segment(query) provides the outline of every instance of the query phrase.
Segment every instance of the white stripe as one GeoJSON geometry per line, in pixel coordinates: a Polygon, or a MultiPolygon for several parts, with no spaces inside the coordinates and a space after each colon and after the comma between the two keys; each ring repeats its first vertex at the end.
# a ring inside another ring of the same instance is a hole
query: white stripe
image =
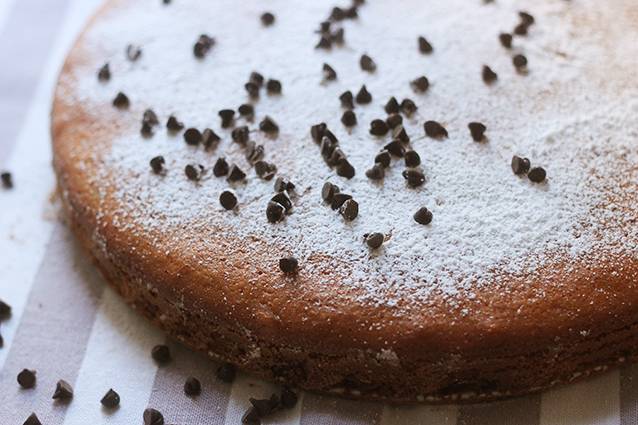
{"type": "MultiPolygon", "coordinates": [[[[95,424],[102,423],[127,425],[133,423],[142,423],[142,413],[147,406],[152,389],[157,369],[150,356],[152,347],[165,341],[163,333],[126,305],[109,286],[104,292],[79,373],[74,386],[74,399],[67,411],[64,423],[72,425],[79,424],[95,424]],[[102,408],[99,400],[112,387],[121,397],[120,408],[111,412],[102,408]]],[[[166,418],[167,423],[171,423],[170,418],[166,418]]]]}
{"type": "Polygon", "coordinates": [[[455,406],[400,406],[396,407],[388,406],[384,406],[380,425],[411,425],[415,424],[424,425],[456,425],[458,410],[455,406]]]}
{"type": "Polygon", "coordinates": [[[52,89],[57,77],[57,73],[63,62],[65,54],[88,15],[99,2],[98,0],[75,0],[67,13],[39,82],[33,102],[27,114],[16,145],[9,160],[1,167],[12,171],[15,186],[14,190],[3,190],[0,194],[3,210],[0,216],[0,269],[3,275],[0,281],[0,296],[13,307],[12,319],[3,324],[2,331],[5,341],[5,348],[0,351],[0,371],[3,366],[10,348],[11,342],[29,294],[34,278],[42,259],[58,213],[50,200],[55,188],[55,180],[51,165],[50,124],[50,111],[52,99],[52,89]]]}
{"type": "Polygon", "coordinates": [[[5,24],[12,9],[13,9],[13,5],[15,4],[16,0],[0,0],[0,31],[1,31],[5,24]]]}
{"type": "Polygon", "coordinates": [[[620,425],[619,372],[615,370],[593,379],[555,389],[544,393],[541,400],[541,415],[540,425],[620,425]]]}

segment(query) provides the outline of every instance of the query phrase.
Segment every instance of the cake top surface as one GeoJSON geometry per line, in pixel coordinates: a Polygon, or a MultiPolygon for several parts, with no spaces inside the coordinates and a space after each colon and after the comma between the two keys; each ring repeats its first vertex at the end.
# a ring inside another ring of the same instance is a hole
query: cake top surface
{"type": "MultiPolygon", "coordinates": [[[[71,72],[63,76],[69,88],[61,95],[91,115],[97,127],[112,129],[113,139],[96,148],[93,157],[75,164],[98,189],[101,197],[112,200],[97,212],[122,230],[156,242],[167,256],[179,254],[205,267],[220,262],[219,237],[241,247],[243,252],[270,260],[269,273],[280,273],[275,260],[288,255],[299,259],[301,275],[327,276],[363,303],[390,306],[403,303],[419,306],[436,296],[452,306],[484,289],[505,293],[572,265],[612,262],[638,254],[637,198],[638,165],[638,8],[629,1],[470,2],[463,0],[431,2],[367,2],[357,7],[357,19],[331,20],[331,34],[343,27],[345,43],[317,49],[320,25],[338,4],[328,2],[176,0],[164,6],[159,0],[119,1],[112,2],[84,34],[71,72]],[[403,158],[393,157],[383,179],[374,181],[365,175],[380,151],[393,137],[370,135],[371,120],[388,118],[383,106],[392,97],[412,100],[418,108],[412,115],[402,115],[410,147],[419,154],[425,184],[410,188],[402,174],[407,168],[403,158]],[[278,223],[269,223],[265,212],[276,181],[260,178],[246,157],[246,147],[232,141],[231,128],[222,128],[218,110],[235,109],[235,128],[247,124],[251,141],[264,147],[264,161],[277,166],[277,175],[294,182],[291,213],[278,223]],[[332,132],[356,174],[351,178],[342,177],[322,159],[321,148],[311,137],[310,127],[323,121],[332,132]],[[350,222],[322,200],[322,186],[330,181],[358,203],[358,216],[350,222]],[[172,114],[188,128],[212,129],[222,140],[208,148],[186,144],[183,131],[169,132],[164,125],[172,114]],[[353,106],[357,124],[348,129],[341,121],[344,110],[338,97],[349,89],[355,96],[364,84],[373,101],[353,106]],[[281,94],[271,94],[262,86],[258,99],[251,99],[244,86],[253,71],[281,82],[281,94]],[[548,176],[540,184],[513,173],[510,163],[514,155],[529,158],[532,167],[542,166],[548,176]],[[248,175],[238,183],[213,175],[213,166],[221,156],[248,175]],[[509,50],[499,40],[499,33],[511,33],[521,21],[521,9],[535,17],[526,35],[515,35],[509,50]],[[150,137],[141,135],[142,112],[150,107],[160,118],[150,137]],[[428,119],[443,124],[448,138],[427,137],[423,126],[428,119]],[[221,191],[231,189],[239,200],[234,211],[226,211],[218,201],[221,191]],[[195,58],[193,47],[202,33],[215,39],[202,58],[195,58]],[[474,142],[467,127],[471,121],[486,125],[485,140],[474,142]],[[382,247],[370,250],[363,236],[374,231],[386,235],[382,247]],[[423,206],[433,212],[431,224],[418,224],[412,215],[423,206]],[[204,166],[200,181],[192,181],[184,172],[187,164],[204,166]],[[259,129],[264,117],[271,117],[280,129],[274,136],[259,129]],[[126,94],[131,106],[119,109],[111,105],[118,91],[126,94]],[[237,108],[244,103],[254,105],[254,119],[240,118],[237,108]],[[159,154],[165,159],[162,173],[154,173],[148,162],[159,154]],[[409,82],[426,75],[430,86],[422,94],[409,82]],[[484,64],[498,74],[497,80],[488,84],[481,79],[484,64]],[[377,66],[373,72],[362,69],[360,59],[365,53],[377,66]],[[434,49],[429,54],[419,51],[418,36],[424,36],[434,49]],[[97,70],[108,62],[110,81],[98,81],[97,70]],[[516,69],[512,60],[518,53],[527,57],[527,68],[516,69]],[[324,62],[336,71],[335,80],[327,80],[322,69],[324,62]],[[265,11],[274,14],[274,23],[265,26],[260,18],[265,11]],[[125,55],[127,45],[139,46],[142,55],[135,59],[135,48],[125,55]]],[[[243,263],[248,278],[258,280],[264,264],[243,263]]],[[[317,288],[329,282],[313,279],[317,288]]]]}

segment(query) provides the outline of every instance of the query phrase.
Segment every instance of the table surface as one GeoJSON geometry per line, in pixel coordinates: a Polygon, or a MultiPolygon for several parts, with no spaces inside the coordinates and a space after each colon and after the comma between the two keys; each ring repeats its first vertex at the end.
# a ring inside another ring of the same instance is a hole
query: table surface
{"type": "MultiPolygon", "coordinates": [[[[51,165],[49,116],[52,93],[56,78],[66,53],[86,20],[99,4],[101,0],[0,0],[0,170],[12,171],[15,189],[0,191],[0,298],[14,307],[11,318],[0,325],[5,345],[0,350],[0,424],[22,424],[30,413],[35,411],[43,424],[142,424],[142,413],[148,405],[162,411],[168,424],[239,424],[249,398],[269,396],[277,387],[242,374],[230,385],[215,379],[216,364],[166,339],[163,334],[132,312],[104,282],[79,249],[59,216],[59,206],[55,201],[55,183],[51,165]],[[74,399],[68,404],[52,403],[51,396],[58,379],[64,379],[74,386],[74,399]],[[174,360],[159,369],[150,357],[151,347],[166,342],[171,348],[174,360]],[[36,369],[38,385],[32,390],[19,389],[15,375],[24,368],[36,369]],[[99,400],[110,387],[121,395],[121,406],[113,412],[102,410],[99,400]],[[188,376],[196,376],[202,383],[204,392],[197,398],[185,397],[182,387],[188,376]]],[[[292,424],[364,424],[523,425],[578,424],[587,425],[638,424],[638,378],[638,366],[625,366],[589,380],[536,395],[504,402],[473,406],[428,406],[392,407],[377,403],[354,402],[310,394],[301,394],[297,407],[263,423],[292,424]]]]}

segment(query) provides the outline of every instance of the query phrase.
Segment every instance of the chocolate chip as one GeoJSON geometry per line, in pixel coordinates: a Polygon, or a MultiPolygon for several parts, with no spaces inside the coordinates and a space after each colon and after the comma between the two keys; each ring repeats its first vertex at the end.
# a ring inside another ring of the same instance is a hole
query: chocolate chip
{"type": "Polygon", "coordinates": [[[409,143],[410,139],[406,132],[404,127],[402,126],[397,126],[399,127],[395,127],[392,131],[393,139],[396,139],[405,144],[409,143]]]}
{"type": "Polygon", "coordinates": [[[229,190],[225,190],[220,194],[219,199],[220,203],[224,209],[229,210],[231,210],[235,208],[237,204],[237,198],[233,191],[229,190]]]}
{"type": "Polygon", "coordinates": [[[250,74],[249,78],[249,82],[251,82],[258,86],[258,87],[262,87],[265,79],[261,73],[254,71],[250,74]]]}
{"type": "Polygon", "coordinates": [[[385,237],[382,233],[372,233],[370,234],[366,234],[364,238],[367,245],[372,249],[377,249],[381,247],[384,241],[385,237]]]}
{"type": "Polygon", "coordinates": [[[205,34],[201,34],[193,47],[193,52],[195,56],[200,59],[204,58],[206,55],[215,44],[215,40],[211,37],[205,34]]]}
{"type": "Polygon", "coordinates": [[[255,99],[259,98],[259,86],[256,84],[252,82],[248,82],[246,83],[245,83],[244,87],[250,98],[255,99]]]}
{"type": "Polygon", "coordinates": [[[231,383],[234,381],[236,374],[236,370],[235,366],[229,363],[224,363],[217,368],[216,374],[217,378],[226,383],[231,383]]]}
{"type": "Polygon", "coordinates": [[[231,127],[234,121],[234,119],[235,111],[231,109],[223,109],[218,112],[219,117],[220,115],[221,120],[221,124],[222,128],[226,128],[231,127]]]}
{"type": "Polygon", "coordinates": [[[472,122],[468,124],[468,125],[471,135],[474,141],[479,142],[484,140],[484,134],[486,130],[486,126],[483,124],[479,122],[472,122]]]}
{"type": "Polygon", "coordinates": [[[540,167],[534,167],[529,170],[528,176],[529,180],[535,183],[540,183],[544,181],[546,177],[546,172],[544,168],[540,167]]]}
{"type": "Polygon", "coordinates": [[[268,12],[266,12],[261,15],[260,19],[262,24],[263,25],[267,27],[272,25],[275,21],[275,17],[272,13],[268,12]]]}
{"type": "Polygon", "coordinates": [[[377,163],[370,168],[365,173],[368,178],[372,180],[380,180],[384,178],[385,174],[384,166],[380,164],[377,163]]]}
{"type": "Polygon", "coordinates": [[[276,202],[270,201],[267,206],[266,210],[266,214],[267,220],[271,223],[276,223],[281,221],[284,217],[284,213],[285,209],[282,205],[276,202]]]}
{"type": "Polygon", "coordinates": [[[248,162],[254,165],[257,162],[262,160],[265,154],[265,150],[263,145],[259,145],[252,141],[250,141],[246,146],[245,155],[248,162]]]}
{"type": "Polygon", "coordinates": [[[385,149],[381,151],[376,155],[374,160],[375,164],[378,164],[385,168],[389,167],[391,162],[391,157],[389,151],[385,149]]]}
{"type": "Polygon", "coordinates": [[[378,119],[374,119],[370,124],[370,131],[369,129],[370,134],[377,136],[382,136],[388,133],[389,129],[388,126],[384,120],[378,119]]]}
{"type": "Polygon", "coordinates": [[[298,261],[296,258],[292,257],[284,257],[286,258],[281,258],[279,261],[279,267],[282,272],[288,274],[295,273],[298,269],[298,261]]]}
{"type": "Polygon", "coordinates": [[[331,207],[334,211],[342,207],[346,201],[352,199],[352,196],[348,194],[340,193],[335,193],[333,196],[331,203],[331,207]]]}
{"type": "Polygon", "coordinates": [[[329,19],[330,19],[334,21],[339,21],[344,20],[346,16],[345,12],[342,8],[338,7],[334,7],[331,12],[329,19]]]}
{"type": "Polygon", "coordinates": [[[355,98],[356,102],[360,104],[367,104],[371,102],[372,100],[372,96],[368,91],[365,85],[363,85],[357,94],[355,98]]]}
{"type": "Polygon", "coordinates": [[[334,151],[338,145],[338,143],[328,137],[324,137],[322,140],[320,150],[322,157],[327,161],[330,159],[334,151]]]}
{"type": "Polygon", "coordinates": [[[281,82],[277,80],[273,79],[269,79],[266,84],[266,89],[268,93],[269,94],[273,95],[274,94],[281,94],[282,88],[281,82]]]}
{"type": "Polygon", "coordinates": [[[418,223],[423,225],[427,225],[431,223],[433,216],[432,212],[425,207],[421,207],[423,208],[418,209],[413,216],[414,220],[418,223]]]}
{"type": "Polygon", "coordinates": [[[246,126],[241,126],[232,130],[231,135],[232,141],[241,145],[245,145],[249,140],[249,128],[246,126]]]}
{"type": "Polygon", "coordinates": [[[329,36],[332,42],[338,45],[343,45],[344,43],[344,37],[345,31],[344,33],[344,28],[339,28],[329,36]]]}
{"type": "Polygon", "coordinates": [[[369,55],[365,54],[363,54],[360,58],[360,59],[359,63],[362,70],[369,72],[374,72],[376,69],[376,65],[374,61],[369,55]]]}
{"type": "Polygon", "coordinates": [[[426,135],[432,138],[447,138],[448,134],[447,130],[439,123],[435,121],[430,120],[425,122],[424,128],[426,135]]]}
{"type": "Polygon", "coordinates": [[[352,127],[356,125],[357,123],[357,119],[355,113],[351,110],[345,110],[341,118],[341,122],[347,127],[352,127]]]}
{"type": "Polygon", "coordinates": [[[24,425],[42,425],[41,421],[39,419],[35,413],[32,413],[26,420],[23,424],[24,425]]]}
{"type": "Polygon", "coordinates": [[[52,397],[55,400],[66,401],[70,400],[73,396],[73,390],[70,384],[62,379],[57,382],[55,391],[52,397]]]}
{"type": "Polygon", "coordinates": [[[244,180],[246,178],[246,174],[236,165],[234,163],[230,169],[227,181],[232,182],[236,182],[244,180]]]}
{"type": "Polygon", "coordinates": [[[512,43],[513,37],[511,34],[507,33],[503,33],[499,34],[499,40],[502,46],[508,49],[512,48],[512,43]]]}
{"type": "Polygon", "coordinates": [[[100,401],[103,406],[109,409],[113,409],[117,407],[120,403],[120,398],[119,394],[112,389],[109,389],[107,392],[100,401]]]}
{"type": "Polygon", "coordinates": [[[102,82],[106,82],[110,80],[111,76],[110,68],[109,63],[105,63],[98,71],[98,80],[102,82]]]}
{"type": "Polygon", "coordinates": [[[356,201],[352,199],[347,199],[339,209],[340,214],[344,217],[345,220],[350,221],[354,220],[358,215],[359,207],[356,201]]]}
{"type": "Polygon", "coordinates": [[[128,98],[124,93],[120,92],[119,92],[113,100],[113,104],[116,108],[121,109],[125,109],[129,107],[130,103],[129,99],[128,98]]]}
{"type": "Polygon", "coordinates": [[[483,81],[487,84],[490,84],[496,81],[498,77],[496,73],[488,66],[484,64],[482,71],[482,77],[483,81]]]}
{"type": "Polygon", "coordinates": [[[146,109],[143,114],[142,122],[144,123],[148,123],[149,125],[154,126],[159,124],[159,121],[157,116],[155,112],[151,109],[146,109]]]}
{"type": "Polygon", "coordinates": [[[144,425],[164,425],[164,418],[162,414],[158,410],[151,408],[147,408],[143,413],[143,417],[144,425]]]}
{"type": "Polygon", "coordinates": [[[345,10],[345,17],[349,19],[354,19],[358,18],[358,11],[356,6],[353,6],[346,9],[345,10]]]}
{"type": "Polygon", "coordinates": [[[331,203],[335,194],[339,193],[339,188],[335,185],[329,182],[325,182],[322,188],[321,194],[323,201],[328,202],[326,203],[331,203]]]}
{"type": "Polygon", "coordinates": [[[262,160],[263,161],[257,161],[254,165],[255,171],[258,176],[259,177],[264,180],[271,180],[275,175],[277,171],[277,167],[273,164],[262,160]]]}
{"type": "Polygon", "coordinates": [[[17,381],[22,388],[26,389],[30,389],[34,387],[36,383],[36,370],[23,369],[17,376],[17,381]]]}
{"type": "Polygon", "coordinates": [[[403,120],[402,116],[400,114],[396,113],[392,113],[385,120],[388,127],[393,129],[402,124],[403,120]]]}
{"type": "Polygon", "coordinates": [[[404,170],[402,174],[408,185],[413,188],[418,187],[424,184],[425,180],[425,176],[420,170],[412,169],[404,170]]]}
{"type": "Polygon", "coordinates": [[[267,116],[260,122],[259,126],[260,130],[268,134],[275,134],[279,132],[279,128],[278,126],[273,119],[268,116],[267,116]]]}
{"type": "Polygon", "coordinates": [[[214,148],[220,141],[221,139],[212,129],[206,128],[202,133],[202,143],[207,150],[214,148]]]}
{"type": "Polygon", "coordinates": [[[169,131],[175,132],[180,131],[184,128],[184,124],[182,122],[178,121],[176,117],[172,115],[168,118],[166,125],[166,126],[169,131]]]}
{"type": "Polygon", "coordinates": [[[512,62],[515,68],[520,71],[527,67],[528,62],[526,57],[525,56],[521,54],[517,54],[512,58],[512,62]]]}
{"type": "Polygon", "coordinates": [[[339,165],[340,162],[347,159],[347,158],[344,152],[343,152],[338,146],[333,149],[331,154],[326,158],[324,158],[329,166],[332,167],[339,165]]]}
{"type": "Polygon", "coordinates": [[[429,81],[426,76],[422,76],[417,78],[410,83],[411,86],[416,92],[423,93],[427,91],[429,87],[429,81]]]}
{"type": "Polygon", "coordinates": [[[350,164],[348,160],[344,159],[342,159],[338,164],[336,168],[336,171],[337,175],[350,179],[355,176],[355,171],[354,167],[350,164]]]}
{"type": "Polygon", "coordinates": [[[528,173],[530,166],[530,161],[528,158],[524,158],[514,155],[511,161],[511,167],[515,175],[522,175],[528,173]]]}
{"type": "Polygon", "coordinates": [[[185,141],[187,144],[195,146],[199,144],[202,140],[202,135],[200,131],[198,129],[194,128],[189,128],[184,132],[183,137],[185,141]]]}
{"type": "Polygon", "coordinates": [[[229,166],[227,162],[224,157],[219,157],[214,165],[213,170],[213,172],[214,176],[219,177],[227,175],[229,171],[229,166]]]}
{"type": "Polygon", "coordinates": [[[294,408],[298,401],[298,395],[288,387],[283,387],[281,394],[280,399],[281,406],[285,409],[290,409],[294,408]]]}
{"type": "Polygon", "coordinates": [[[279,409],[280,403],[279,396],[273,393],[270,398],[266,399],[260,399],[250,398],[249,400],[252,405],[257,411],[259,417],[264,418],[270,415],[279,409]]]}
{"type": "Polygon", "coordinates": [[[156,156],[150,160],[150,165],[152,169],[155,174],[161,174],[164,170],[165,160],[163,156],[156,156]]]}
{"type": "Polygon", "coordinates": [[[294,190],[295,186],[293,182],[288,181],[281,177],[277,177],[274,184],[274,190],[277,192],[282,192],[286,191],[290,192],[294,190]]]}
{"type": "Polygon", "coordinates": [[[312,139],[313,139],[315,143],[320,144],[324,136],[326,129],[327,131],[327,126],[324,122],[317,124],[312,126],[310,131],[312,139]]]}
{"type": "Polygon", "coordinates": [[[342,107],[348,109],[354,109],[354,103],[353,96],[352,92],[348,90],[340,95],[339,98],[342,107]]]}
{"type": "Polygon", "coordinates": [[[330,38],[324,35],[322,36],[321,36],[319,41],[315,47],[317,49],[330,49],[332,43],[330,38]]]}
{"type": "Polygon", "coordinates": [[[143,137],[148,138],[152,136],[153,134],[153,129],[151,125],[143,121],[140,132],[143,137]]]}
{"type": "Polygon", "coordinates": [[[126,48],[126,56],[128,60],[132,62],[136,61],[141,57],[142,51],[141,47],[135,45],[129,44],[126,48]]]}
{"type": "Polygon", "coordinates": [[[337,73],[329,64],[325,63],[323,65],[323,71],[324,79],[328,81],[333,81],[337,79],[337,73]]]}
{"type": "Polygon", "coordinates": [[[432,53],[433,49],[432,45],[431,45],[425,37],[419,35],[418,40],[418,47],[420,52],[424,54],[427,54],[432,53]]]}
{"type": "Polygon", "coordinates": [[[253,105],[249,104],[243,104],[239,106],[238,111],[240,115],[251,120],[254,115],[254,109],[253,105]]]}
{"type": "Polygon", "coordinates": [[[400,109],[402,113],[409,117],[410,116],[418,109],[415,103],[410,99],[406,98],[401,102],[400,109]]]}
{"type": "Polygon", "coordinates": [[[385,105],[384,109],[387,114],[391,114],[400,112],[400,107],[398,102],[396,98],[395,97],[391,97],[385,105]]]}
{"type": "Polygon", "coordinates": [[[171,361],[171,356],[169,347],[165,345],[157,345],[152,348],[151,355],[154,360],[159,364],[162,365],[166,364],[171,361]]]}
{"type": "Polygon", "coordinates": [[[404,155],[404,159],[406,167],[416,167],[420,165],[421,164],[421,160],[419,155],[416,151],[412,150],[407,150],[404,155]]]}
{"type": "Polygon", "coordinates": [[[292,203],[290,199],[285,192],[280,192],[276,194],[271,198],[271,202],[275,202],[279,204],[284,207],[284,208],[288,213],[292,208],[292,203]]]}
{"type": "Polygon", "coordinates": [[[197,396],[201,394],[201,384],[199,380],[194,377],[190,377],[186,379],[184,386],[184,393],[188,396],[197,396]]]}
{"type": "Polygon", "coordinates": [[[320,33],[326,33],[330,32],[331,24],[331,22],[329,21],[324,21],[320,23],[320,27],[318,31],[320,33]]]}
{"type": "Polygon", "coordinates": [[[522,23],[529,25],[530,25],[534,24],[535,20],[533,16],[527,12],[523,11],[519,11],[519,13],[518,13],[522,23]]]}
{"type": "Polygon", "coordinates": [[[405,154],[405,149],[401,141],[397,139],[394,139],[393,141],[384,146],[384,150],[395,156],[399,157],[403,157],[405,154]]]}
{"type": "Polygon", "coordinates": [[[0,321],[5,320],[7,320],[11,315],[11,306],[5,302],[1,300],[0,301],[0,321]]]}
{"type": "Polygon", "coordinates": [[[13,181],[12,174],[9,172],[3,172],[1,173],[0,174],[0,179],[2,183],[3,188],[8,189],[14,188],[13,187],[13,181]]]}
{"type": "Polygon", "coordinates": [[[252,406],[242,415],[241,422],[244,425],[261,425],[261,420],[259,415],[256,409],[252,406]]]}

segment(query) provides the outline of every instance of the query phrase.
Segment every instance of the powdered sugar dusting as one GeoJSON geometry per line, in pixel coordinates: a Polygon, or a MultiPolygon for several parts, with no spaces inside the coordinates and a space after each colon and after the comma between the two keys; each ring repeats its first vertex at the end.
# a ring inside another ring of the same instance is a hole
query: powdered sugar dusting
{"type": "Polygon", "coordinates": [[[281,253],[292,253],[303,261],[320,252],[336,265],[349,262],[341,284],[360,289],[368,302],[391,304],[409,294],[413,300],[425,300],[433,291],[454,299],[456,294],[471,295],[476,286],[500,283],[507,275],[527,275],[558,260],[571,262],[596,252],[602,257],[611,250],[638,253],[636,217],[638,147],[638,84],[628,76],[636,68],[638,24],[601,34],[606,21],[622,15],[630,0],[601,5],[594,1],[500,2],[491,6],[463,0],[432,2],[426,9],[419,1],[370,3],[361,8],[358,21],[344,23],[347,46],[328,52],[313,49],[318,37],[313,31],[334,4],[327,1],[301,2],[293,6],[288,0],[271,1],[267,6],[278,18],[273,28],[263,29],[258,20],[264,6],[262,2],[183,0],[165,8],[155,0],[145,0],[112,9],[90,29],[83,44],[86,51],[105,52],[77,70],[77,97],[88,105],[107,105],[119,89],[131,97],[132,111],[119,113],[127,134],[113,142],[97,178],[111,182],[121,203],[113,213],[117,225],[175,234],[176,241],[183,237],[178,229],[222,229],[241,238],[266,240],[281,253]],[[265,145],[266,158],[297,185],[293,214],[277,225],[267,223],[264,209],[273,192],[272,183],[257,178],[228,132],[220,128],[217,110],[237,107],[248,99],[242,86],[253,69],[283,82],[283,96],[262,96],[256,106],[257,116],[252,128],[266,115],[273,117],[282,130],[275,140],[253,131],[250,138],[265,145]],[[370,120],[386,117],[382,107],[390,96],[413,98],[420,110],[403,124],[422,159],[427,182],[421,189],[409,189],[402,178],[403,162],[395,159],[380,185],[363,175],[389,137],[377,138],[368,134],[370,120]],[[211,152],[185,145],[181,136],[171,136],[162,128],[148,141],[139,135],[140,112],[151,106],[163,122],[173,112],[188,126],[213,128],[224,140],[211,152]],[[221,154],[250,174],[246,184],[232,185],[240,200],[237,213],[223,211],[217,197],[230,183],[211,176],[196,184],[186,179],[183,166],[196,162],[210,168],[221,154]],[[357,171],[351,181],[337,176],[324,163],[308,132],[311,124],[326,121],[357,171]],[[321,202],[320,190],[324,181],[332,181],[360,203],[360,216],[350,224],[321,202]],[[359,124],[348,132],[340,122],[339,94],[348,89],[355,93],[364,83],[373,95],[373,103],[355,108],[359,124]],[[506,51],[498,44],[498,33],[512,29],[523,6],[538,19],[528,38],[515,38],[513,52],[506,51]],[[513,154],[525,156],[548,171],[548,182],[539,185],[513,175],[509,163],[513,154]],[[215,37],[217,44],[203,61],[194,60],[191,47],[201,32],[215,37]],[[423,137],[423,121],[430,119],[441,121],[451,133],[449,139],[439,141],[423,137]],[[382,232],[390,238],[378,252],[370,252],[363,242],[363,233],[382,232]],[[473,143],[466,127],[471,120],[486,124],[488,143],[473,143]],[[518,75],[511,64],[512,53],[523,52],[529,58],[529,75],[518,75]],[[426,95],[413,94],[408,82],[425,73],[432,84],[426,95]],[[159,177],[152,173],[147,161],[158,153],[166,157],[167,176],[159,177]],[[497,84],[488,88],[479,78],[482,65],[488,64],[500,75],[497,84]],[[376,74],[360,71],[357,58],[365,51],[379,64],[376,74]],[[141,45],[144,53],[137,63],[126,62],[123,51],[129,42],[141,45]],[[425,205],[435,214],[429,226],[417,225],[411,215],[425,205]],[[94,73],[108,59],[114,76],[108,84],[99,84],[94,73]],[[417,53],[416,36],[425,34],[436,49],[431,56],[417,53]],[[336,82],[321,83],[321,66],[326,61],[339,73],[336,82]],[[624,188],[617,194],[610,185],[620,173],[624,188]],[[600,27],[584,18],[602,14],[600,27]],[[626,52],[617,56],[609,45],[621,46],[626,52]]]}

